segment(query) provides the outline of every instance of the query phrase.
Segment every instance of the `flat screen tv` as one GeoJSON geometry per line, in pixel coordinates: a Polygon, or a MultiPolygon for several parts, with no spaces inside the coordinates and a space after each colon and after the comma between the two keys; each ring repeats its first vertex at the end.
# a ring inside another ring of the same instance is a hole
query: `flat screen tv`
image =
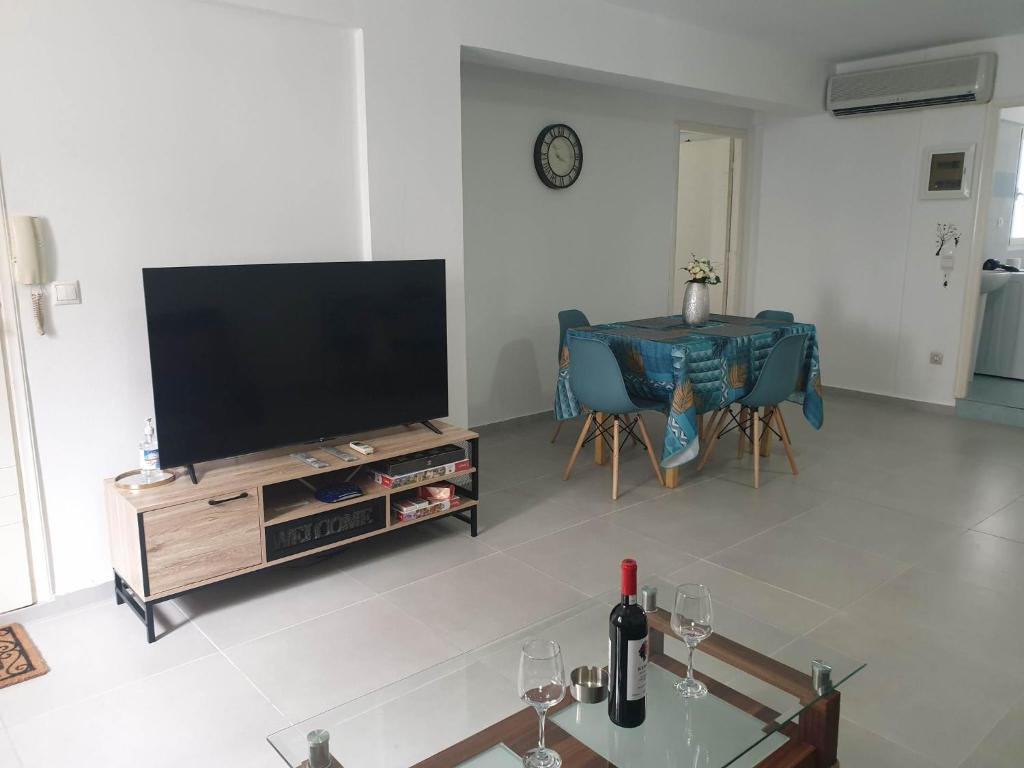
{"type": "Polygon", "coordinates": [[[156,419],[162,466],[173,467],[401,424],[440,418],[447,414],[446,302],[444,260],[422,260],[157,268],[143,269],[143,277],[156,419]]]}

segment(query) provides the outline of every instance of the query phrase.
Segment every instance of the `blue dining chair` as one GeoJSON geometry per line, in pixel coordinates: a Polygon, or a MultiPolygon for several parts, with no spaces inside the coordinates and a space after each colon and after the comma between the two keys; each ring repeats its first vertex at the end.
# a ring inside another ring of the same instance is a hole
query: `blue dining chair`
{"type": "Polygon", "coordinates": [[[787,428],[779,405],[795,392],[804,362],[808,334],[795,334],[783,338],[775,344],[765,361],[756,382],[749,393],[736,401],[740,406],[739,416],[733,413],[731,403],[712,416],[709,442],[697,469],[701,471],[711,455],[719,439],[734,428],[739,430],[740,456],[747,441],[753,446],[754,464],[754,487],[759,489],[762,427],[778,436],[783,444],[793,475],[798,474],[787,428]],[[763,417],[759,413],[760,408],[766,409],[763,417]]]}
{"type": "Polygon", "coordinates": [[[793,313],[787,311],[766,309],[757,313],[754,319],[762,319],[792,323],[795,319],[793,313]]]}
{"type": "Polygon", "coordinates": [[[619,473],[619,455],[621,443],[630,437],[637,438],[646,449],[659,483],[663,484],[661,470],[653,449],[653,445],[640,412],[644,410],[664,411],[664,403],[631,396],[627,391],[620,367],[610,347],[597,339],[569,337],[567,341],[569,360],[569,383],[578,402],[588,409],[588,413],[563,476],[567,481],[581,450],[585,444],[597,439],[608,441],[610,432],[612,453],[612,499],[618,499],[619,473]],[[642,440],[634,433],[639,428],[642,440]]]}
{"type": "MultiPolygon", "coordinates": [[[[578,309],[563,310],[558,312],[559,329],[559,339],[556,359],[560,368],[567,331],[574,328],[589,326],[590,323],[585,313],[578,309]]],[[[556,429],[550,441],[552,444],[556,442],[563,423],[561,420],[556,423],[556,429]]]]}

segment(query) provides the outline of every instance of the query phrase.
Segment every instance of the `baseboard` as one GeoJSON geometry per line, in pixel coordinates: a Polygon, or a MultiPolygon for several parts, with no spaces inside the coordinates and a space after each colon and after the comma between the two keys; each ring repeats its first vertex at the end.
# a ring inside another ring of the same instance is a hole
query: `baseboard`
{"type": "Polygon", "coordinates": [[[825,400],[827,417],[827,395],[832,394],[873,402],[890,404],[908,408],[919,411],[938,415],[951,416],[955,415],[955,407],[951,405],[917,400],[896,396],[830,386],[824,386],[826,396],[825,400]]]}
{"type": "MultiPolygon", "coordinates": [[[[875,393],[832,386],[824,386],[826,409],[829,394],[872,402],[894,405],[922,412],[953,417],[956,413],[955,406],[875,393]]],[[[469,427],[482,436],[497,436],[506,431],[534,423],[546,421],[554,425],[553,411],[547,410],[542,412],[516,417],[502,421],[469,427]]]]}
{"type": "Polygon", "coordinates": [[[482,436],[497,436],[503,432],[530,424],[545,422],[549,422],[554,430],[555,421],[552,409],[537,413],[520,416],[501,421],[469,427],[482,436]]]}
{"type": "Polygon", "coordinates": [[[76,610],[85,606],[109,599],[113,604],[113,580],[107,582],[58,596],[51,600],[28,606],[5,613],[0,613],[0,624],[13,623],[23,623],[41,620],[60,614],[76,610]]]}

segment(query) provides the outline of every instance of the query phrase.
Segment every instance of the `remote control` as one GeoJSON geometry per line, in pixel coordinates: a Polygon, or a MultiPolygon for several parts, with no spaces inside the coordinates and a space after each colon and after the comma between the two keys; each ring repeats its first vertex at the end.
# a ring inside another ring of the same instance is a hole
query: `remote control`
{"type": "Polygon", "coordinates": [[[373,454],[374,450],[372,446],[364,442],[358,441],[351,441],[349,446],[360,453],[367,455],[373,454]]]}
{"type": "Polygon", "coordinates": [[[357,457],[335,446],[329,446],[322,449],[329,454],[346,462],[352,462],[357,461],[357,457]]]}
{"type": "Polygon", "coordinates": [[[316,458],[307,453],[292,453],[290,456],[314,468],[320,469],[330,466],[325,462],[316,458]]]}

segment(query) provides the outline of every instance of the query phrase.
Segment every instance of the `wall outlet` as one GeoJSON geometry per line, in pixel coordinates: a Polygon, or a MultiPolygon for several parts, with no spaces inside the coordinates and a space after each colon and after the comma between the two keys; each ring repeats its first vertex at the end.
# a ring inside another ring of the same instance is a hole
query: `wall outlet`
{"type": "Polygon", "coordinates": [[[929,362],[934,365],[943,365],[943,352],[931,352],[929,358],[929,362]]]}

